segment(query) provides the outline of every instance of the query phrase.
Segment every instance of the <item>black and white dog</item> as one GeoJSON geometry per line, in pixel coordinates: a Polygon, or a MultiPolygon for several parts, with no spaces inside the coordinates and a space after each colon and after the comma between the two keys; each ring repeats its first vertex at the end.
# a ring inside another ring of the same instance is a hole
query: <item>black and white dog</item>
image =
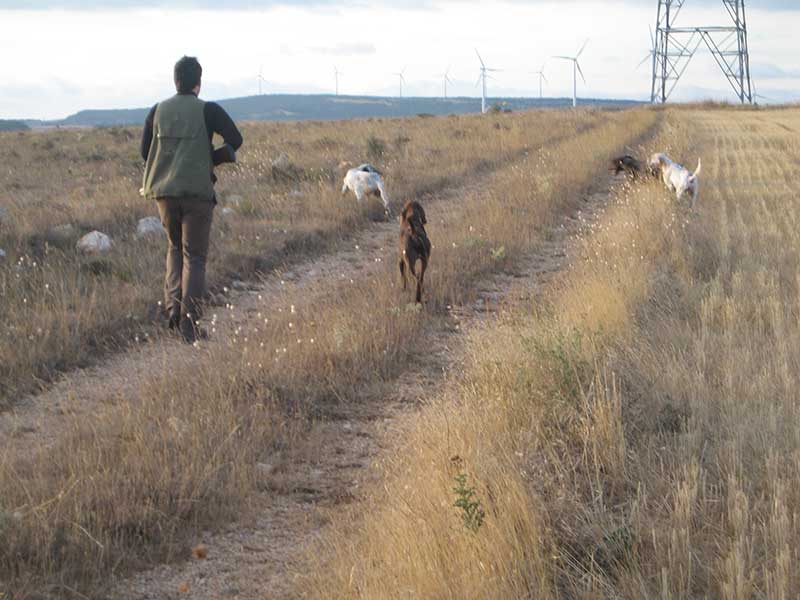
{"type": "Polygon", "coordinates": [[[648,164],[651,173],[656,176],[661,178],[666,187],[671,191],[675,193],[679,202],[686,193],[690,196],[690,205],[693,209],[699,194],[699,176],[702,170],[702,162],[699,158],[697,168],[693,173],[681,165],[673,161],[665,154],[661,153],[657,153],[652,156],[648,164]]]}

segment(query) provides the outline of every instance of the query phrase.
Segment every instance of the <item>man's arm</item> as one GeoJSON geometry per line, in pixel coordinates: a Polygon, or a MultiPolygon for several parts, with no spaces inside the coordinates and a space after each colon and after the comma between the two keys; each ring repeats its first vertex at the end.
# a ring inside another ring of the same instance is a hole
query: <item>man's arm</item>
{"type": "Polygon", "coordinates": [[[152,143],[153,134],[154,118],[157,104],[150,111],[145,121],[140,147],[140,152],[143,159],[146,163],[152,143]]]}
{"type": "Polygon", "coordinates": [[[243,143],[243,139],[241,134],[233,121],[224,109],[219,104],[212,102],[207,102],[204,108],[204,114],[209,135],[217,134],[221,136],[226,144],[229,144],[235,151],[239,149],[243,143]]]}

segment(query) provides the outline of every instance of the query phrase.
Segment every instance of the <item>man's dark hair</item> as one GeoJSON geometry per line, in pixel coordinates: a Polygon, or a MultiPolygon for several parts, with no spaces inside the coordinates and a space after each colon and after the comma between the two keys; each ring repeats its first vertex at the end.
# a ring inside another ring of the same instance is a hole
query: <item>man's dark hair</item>
{"type": "Polygon", "coordinates": [[[202,67],[195,57],[184,56],[175,64],[174,71],[174,81],[178,93],[190,93],[196,86],[200,84],[202,75],[202,67]]]}

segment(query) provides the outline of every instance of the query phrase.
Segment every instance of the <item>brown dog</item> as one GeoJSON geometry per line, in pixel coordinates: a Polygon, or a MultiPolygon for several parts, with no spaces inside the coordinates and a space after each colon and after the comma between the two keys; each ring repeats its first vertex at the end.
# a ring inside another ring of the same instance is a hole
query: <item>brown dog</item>
{"type": "Polygon", "coordinates": [[[416,302],[421,304],[424,278],[431,252],[431,245],[424,227],[427,222],[424,210],[417,201],[408,201],[401,214],[401,225],[399,241],[400,258],[399,265],[404,291],[407,286],[406,268],[416,280],[416,302]],[[421,262],[419,272],[415,269],[417,261],[421,262]]]}

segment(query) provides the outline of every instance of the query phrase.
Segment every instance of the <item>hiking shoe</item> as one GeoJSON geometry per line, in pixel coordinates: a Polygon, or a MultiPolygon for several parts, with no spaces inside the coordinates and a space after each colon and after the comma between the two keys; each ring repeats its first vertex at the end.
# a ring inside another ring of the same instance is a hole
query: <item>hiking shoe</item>
{"type": "Polygon", "coordinates": [[[181,321],[180,330],[181,335],[184,341],[189,344],[193,344],[198,341],[209,339],[208,331],[195,324],[189,319],[185,319],[181,321]]]}

